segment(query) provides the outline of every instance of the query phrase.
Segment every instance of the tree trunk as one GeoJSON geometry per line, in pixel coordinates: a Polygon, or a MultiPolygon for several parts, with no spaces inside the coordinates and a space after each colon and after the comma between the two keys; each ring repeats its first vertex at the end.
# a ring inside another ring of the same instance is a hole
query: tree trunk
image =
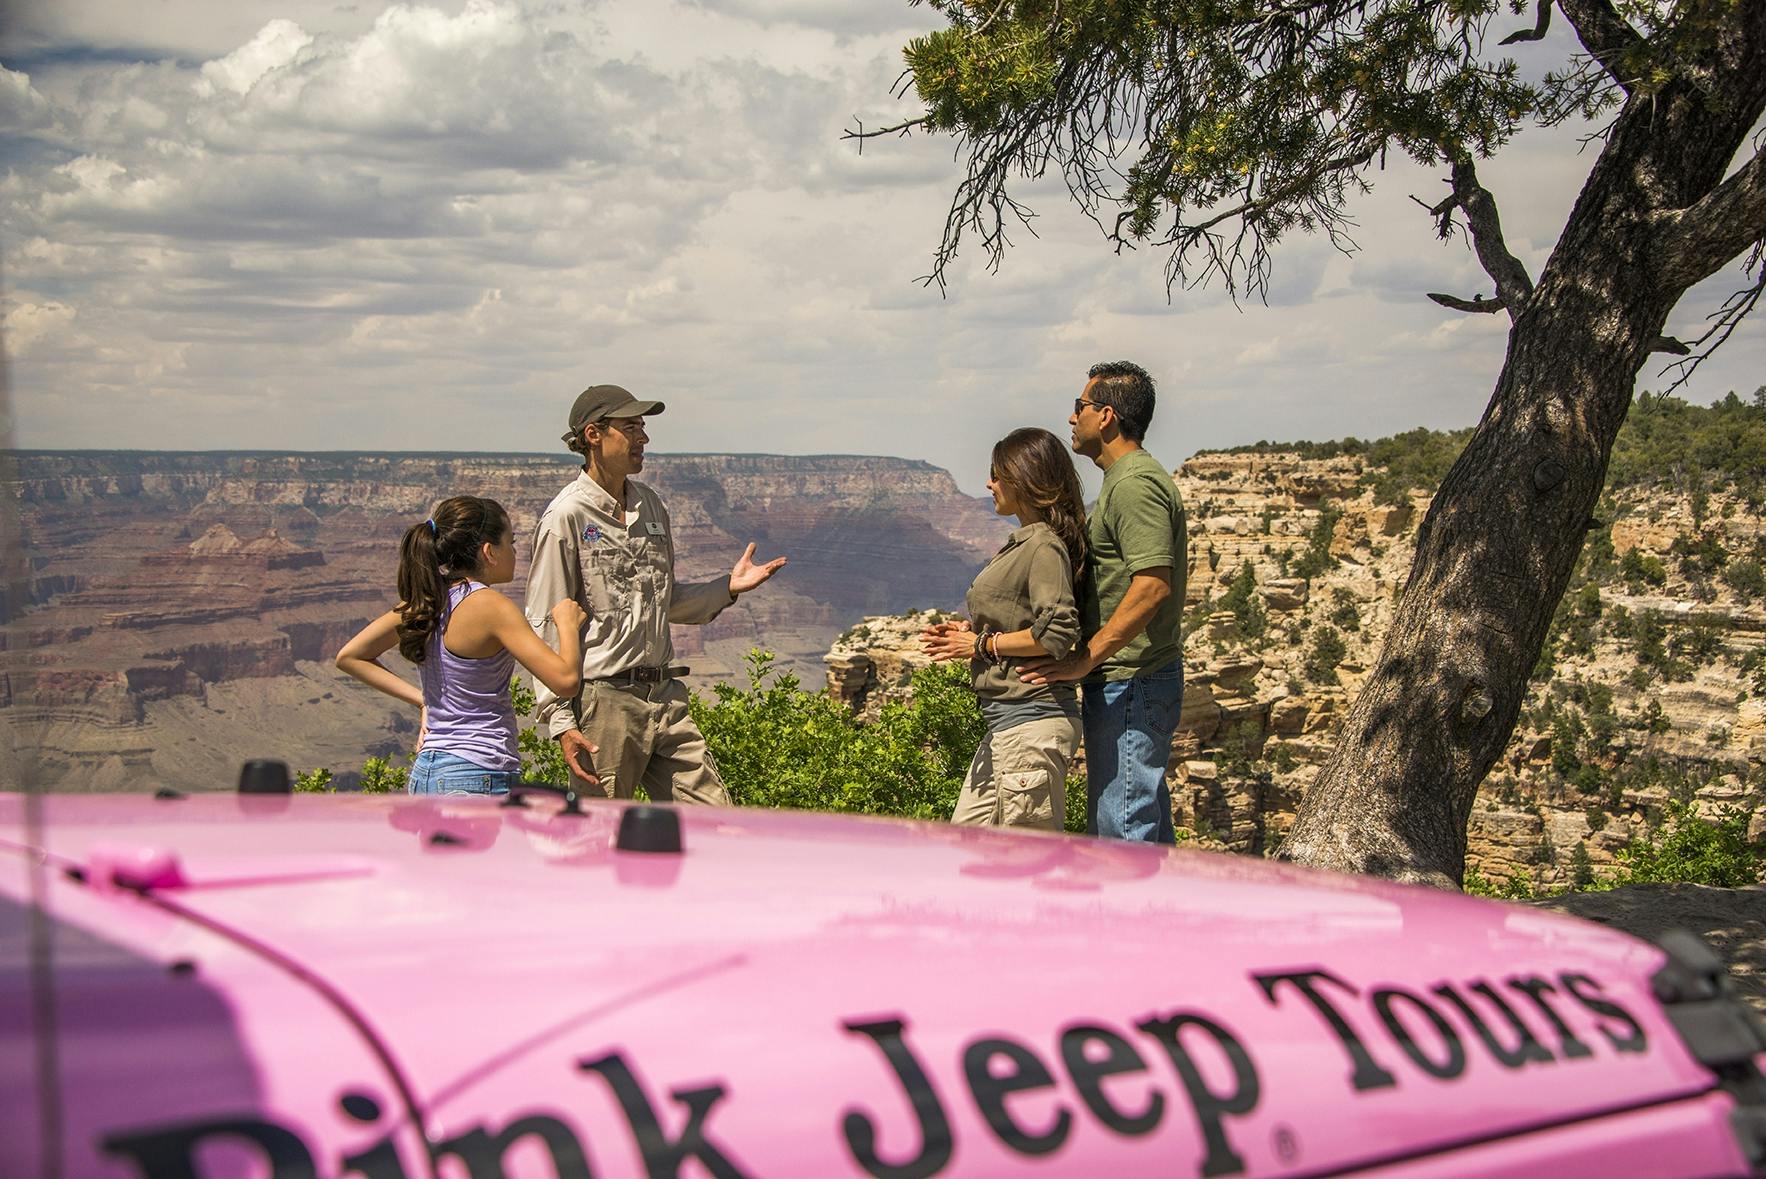
{"type": "Polygon", "coordinates": [[[1512,326],[1504,368],[1474,437],[1445,478],[1419,531],[1416,553],[1402,602],[1366,683],[1343,722],[1337,745],[1302,802],[1282,858],[1450,888],[1461,882],[1470,815],[1479,785],[1510,739],[1554,612],[1570,578],[1603,487],[1608,458],[1630,403],[1637,375],[1679,297],[1698,277],[1661,259],[1663,217],[1689,208],[1716,187],[1763,105],[1762,86],[1746,72],[1762,68],[1756,39],[1728,93],[1713,97],[1679,81],[1646,101],[1634,97],[1618,120],[1538,284],[1512,326]]]}

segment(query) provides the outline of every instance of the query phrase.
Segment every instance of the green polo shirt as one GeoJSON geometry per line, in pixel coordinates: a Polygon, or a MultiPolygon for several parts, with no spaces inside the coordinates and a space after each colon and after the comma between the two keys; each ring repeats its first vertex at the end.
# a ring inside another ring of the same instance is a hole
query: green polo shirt
{"type": "Polygon", "coordinates": [[[1091,679],[1121,680],[1166,666],[1181,655],[1181,626],[1187,575],[1187,534],[1183,506],[1172,475],[1146,451],[1137,449],[1119,459],[1106,471],[1098,500],[1088,519],[1087,576],[1079,590],[1082,633],[1093,635],[1121,604],[1134,573],[1163,568],[1171,571],[1171,594],[1161,605],[1145,630],[1095,670],[1091,679]]]}

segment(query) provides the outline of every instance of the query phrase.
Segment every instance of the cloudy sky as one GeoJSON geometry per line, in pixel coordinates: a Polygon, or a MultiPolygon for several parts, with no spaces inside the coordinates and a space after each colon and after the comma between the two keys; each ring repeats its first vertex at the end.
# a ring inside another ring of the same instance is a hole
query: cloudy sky
{"type": "MultiPolygon", "coordinates": [[[[1115,255],[1057,189],[1030,190],[1039,237],[1021,231],[997,275],[965,256],[945,296],[921,286],[957,174],[950,142],[919,137],[852,147],[840,131],[913,113],[890,96],[904,42],[936,17],[904,0],[449,0],[404,4],[310,0],[28,0],[14,6],[0,77],[5,333],[19,446],[550,451],[576,390],[609,380],[671,403],[653,435],[658,450],[877,453],[931,459],[980,493],[990,443],[1013,425],[1060,426],[1092,360],[1137,358],[1161,380],[1161,410],[1148,444],[1172,465],[1197,449],[1269,438],[1360,436],[1475,422],[1500,366],[1506,317],[1444,313],[1421,294],[1490,289],[1463,244],[1439,245],[1410,195],[1438,199],[1440,177],[1394,164],[1355,210],[1359,252],[1346,259],[1320,240],[1294,239],[1279,249],[1269,303],[1235,306],[1218,287],[1166,296],[1162,253],[1115,255]]],[[[1483,169],[1514,248],[1537,274],[1590,163],[1569,134],[1534,133],[1483,169]]],[[[1699,401],[1758,386],[1766,369],[1766,330],[1753,322],[1682,393],[1699,401]]],[[[1728,275],[1689,295],[1669,327],[1689,335],[1735,283],[1728,275]]],[[[1561,45],[1530,48],[1551,65],[1561,45]]]]}

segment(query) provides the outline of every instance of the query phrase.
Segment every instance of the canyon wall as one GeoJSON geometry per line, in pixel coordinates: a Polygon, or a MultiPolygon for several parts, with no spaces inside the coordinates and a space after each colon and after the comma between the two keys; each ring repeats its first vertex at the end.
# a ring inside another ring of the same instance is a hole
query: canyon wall
{"type": "MultiPolygon", "coordinates": [[[[1766,525],[1749,503],[1719,489],[1695,498],[1653,486],[1615,493],[1589,546],[1602,571],[1567,597],[1547,658],[1535,676],[1528,705],[1505,756],[1483,785],[1471,820],[1468,864],[1495,881],[1519,874],[1535,886],[1568,884],[1579,873],[1609,871],[1619,847],[1660,817],[1669,800],[1685,799],[1710,818],[1731,805],[1754,809],[1753,838],[1766,838],[1766,610],[1757,586],[1766,525]],[[1736,566],[1723,572],[1712,555],[1720,549],[1736,566]]],[[[1204,453],[1187,462],[1173,475],[1187,508],[1190,539],[1183,712],[1169,770],[1176,822],[1201,841],[1259,855],[1278,848],[1393,615],[1414,555],[1414,532],[1430,501],[1420,494],[1399,503],[1376,503],[1373,486],[1380,471],[1356,456],[1309,460],[1292,453],[1204,453]]],[[[827,655],[829,690],[859,708],[873,711],[924,661],[916,638],[926,615],[868,617],[837,641],[827,655]]]]}
{"type": "MultiPolygon", "coordinates": [[[[21,452],[14,488],[33,574],[29,602],[8,602],[0,633],[0,706],[15,737],[31,744],[39,780],[62,789],[227,786],[243,756],[279,756],[298,768],[359,766],[365,756],[408,753],[415,713],[335,672],[329,661],[348,636],[393,603],[398,539],[444,495],[464,492],[496,498],[511,512],[521,561],[510,594],[520,601],[529,538],[548,501],[577,474],[574,456],[196,453],[21,452]]],[[[842,627],[861,614],[956,601],[1007,530],[985,503],[962,494],[947,472],[921,462],[871,456],[653,455],[642,475],[670,508],[683,581],[723,574],[750,540],[763,558],[784,554],[792,561],[781,575],[704,627],[675,627],[677,654],[692,664],[700,688],[735,671],[749,646],[765,645],[809,669],[842,627]]]]}

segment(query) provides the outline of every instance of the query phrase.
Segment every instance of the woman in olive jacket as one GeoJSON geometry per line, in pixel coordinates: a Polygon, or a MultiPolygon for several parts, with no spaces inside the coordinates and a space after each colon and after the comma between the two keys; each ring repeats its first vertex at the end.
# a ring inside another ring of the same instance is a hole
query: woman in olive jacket
{"type": "Polygon", "coordinates": [[[1020,525],[974,581],[965,599],[970,619],[942,622],[922,632],[924,648],[937,661],[967,659],[987,731],[971,764],[952,817],[954,823],[1063,829],[1066,773],[1081,735],[1077,696],[1072,684],[1032,685],[1019,678],[1014,666],[1025,659],[1064,658],[1081,637],[1074,588],[1076,572],[1084,570],[1085,526],[1081,484],[1066,446],[1046,429],[1022,428],[1007,435],[993,448],[988,486],[998,515],[1016,517],[1020,525]]]}

